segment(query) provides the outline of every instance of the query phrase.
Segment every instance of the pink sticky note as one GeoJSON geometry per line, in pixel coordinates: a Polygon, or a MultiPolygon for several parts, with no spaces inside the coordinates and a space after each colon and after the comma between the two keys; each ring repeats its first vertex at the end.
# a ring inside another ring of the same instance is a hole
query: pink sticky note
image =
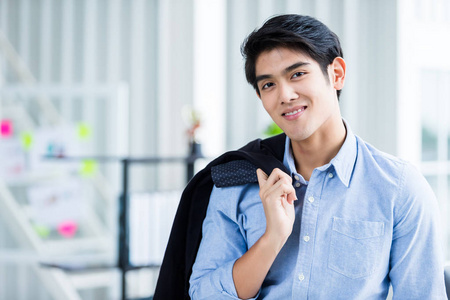
{"type": "Polygon", "coordinates": [[[12,135],[13,131],[13,126],[11,120],[6,119],[2,119],[0,123],[0,135],[3,137],[9,137],[12,135]]]}
{"type": "Polygon", "coordinates": [[[76,222],[72,221],[67,221],[60,223],[58,226],[58,231],[63,237],[68,238],[72,238],[75,234],[77,230],[78,226],[76,222]]]}

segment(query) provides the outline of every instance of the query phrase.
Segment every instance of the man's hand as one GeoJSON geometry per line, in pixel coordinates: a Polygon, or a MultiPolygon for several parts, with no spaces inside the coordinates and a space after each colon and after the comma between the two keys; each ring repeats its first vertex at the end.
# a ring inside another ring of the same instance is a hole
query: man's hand
{"type": "Polygon", "coordinates": [[[294,187],[292,185],[292,180],[290,176],[279,169],[274,169],[269,177],[261,169],[257,169],[257,173],[260,190],[260,195],[264,208],[266,219],[266,231],[256,243],[241,257],[237,259],[233,267],[233,278],[236,290],[239,298],[246,299],[251,298],[256,296],[270,268],[292,231],[295,217],[295,212],[293,202],[297,199],[294,187]]]}
{"type": "Polygon", "coordinates": [[[257,175],[260,188],[260,192],[259,194],[263,204],[266,218],[266,229],[265,236],[276,245],[279,245],[279,251],[288,238],[292,231],[295,217],[295,211],[293,202],[297,199],[294,187],[292,185],[292,179],[289,175],[277,168],[275,168],[269,176],[260,169],[257,170],[257,175]]]}

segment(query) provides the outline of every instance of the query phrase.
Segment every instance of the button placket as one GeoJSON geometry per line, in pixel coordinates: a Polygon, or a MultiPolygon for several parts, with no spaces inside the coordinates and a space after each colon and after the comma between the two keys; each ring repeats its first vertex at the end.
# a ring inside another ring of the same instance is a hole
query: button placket
{"type": "Polygon", "coordinates": [[[301,230],[299,236],[300,243],[302,244],[299,248],[297,259],[295,280],[293,286],[296,295],[301,295],[302,298],[307,298],[309,287],[309,274],[311,271],[314,254],[314,239],[316,232],[316,226],[319,207],[318,205],[321,198],[321,187],[326,179],[327,173],[323,172],[318,172],[315,170],[306,186],[306,190],[304,196],[304,203],[302,215],[301,230]]]}

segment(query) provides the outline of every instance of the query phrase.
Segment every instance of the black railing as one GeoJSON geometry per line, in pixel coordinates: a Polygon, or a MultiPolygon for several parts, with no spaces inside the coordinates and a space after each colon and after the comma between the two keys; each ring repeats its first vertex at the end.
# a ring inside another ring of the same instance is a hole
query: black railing
{"type": "MultiPolygon", "coordinates": [[[[98,270],[103,269],[118,268],[121,273],[121,300],[132,300],[127,298],[127,291],[126,276],[128,271],[146,268],[159,268],[161,264],[133,265],[130,264],[129,229],[129,198],[130,166],[136,164],[150,164],[173,163],[184,163],[186,166],[186,183],[194,176],[195,162],[199,159],[205,158],[202,154],[201,149],[199,144],[192,144],[189,153],[188,157],[145,157],[141,158],[104,156],[74,157],[46,156],[45,159],[50,160],[66,160],[70,161],[93,160],[100,162],[120,162],[122,171],[121,190],[119,198],[119,223],[118,250],[118,258],[117,265],[100,265],[82,267],[69,264],[63,264],[41,263],[42,266],[62,269],[68,272],[83,272],[91,270],[98,270]]],[[[152,299],[147,297],[142,299],[152,299]]]]}

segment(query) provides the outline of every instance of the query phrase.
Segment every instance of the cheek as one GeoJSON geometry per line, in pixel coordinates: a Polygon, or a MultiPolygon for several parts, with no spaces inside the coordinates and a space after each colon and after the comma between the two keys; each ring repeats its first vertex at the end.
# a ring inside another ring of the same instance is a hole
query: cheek
{"type": "Polygon", "coordinates": [[[272,100],[265,98],[267,99],[261,100],[261,101],[264,108],[269,114],[273,114],[272,113],[276,107],[276,105],[274,101],[270,101],[272,100]]]}
{"type": "Polygon", "coordinates": [[[270,107],[267,103],[263,103],[263,106],[267,113],[271,114],[271,108],[270,107]]]}

